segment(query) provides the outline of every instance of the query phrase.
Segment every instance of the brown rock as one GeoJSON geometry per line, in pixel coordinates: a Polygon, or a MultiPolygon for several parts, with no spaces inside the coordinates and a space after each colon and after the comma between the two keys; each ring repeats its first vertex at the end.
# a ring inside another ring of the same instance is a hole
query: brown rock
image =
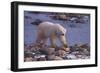
{"type": "Polygon", "coordinates": [[[57,51],[56,51],[55,55],[61,57],[65,57],[66,53],[64,50],[59,50],[57,51]]]}
{"type": "Polygon", "coordinates": [[[62,60],[64,59],[58,56],[55,56],[54,60],[62,60]]]}
{"type": "Polygon", "coordinates": [[[63,50],[67,52],[71,51],[70,50],[70,48],[61,47],[61,50],[63,50]]]}
{"type": "Polygon", "coordinates": [[[58,19],[66,20],[67,19],[66,15],[62,14],[61,13],[58,17],[60,18],[58,19]]]}
{"type": "Polygon", "coordinates": [[[33,61],[33,58],[31,57],[26,57],[24,61],[27,62],[33,61]]]}

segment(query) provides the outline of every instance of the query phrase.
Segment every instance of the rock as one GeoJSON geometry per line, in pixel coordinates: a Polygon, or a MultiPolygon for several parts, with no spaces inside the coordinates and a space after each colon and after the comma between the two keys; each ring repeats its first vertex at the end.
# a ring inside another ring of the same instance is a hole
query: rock
{"type": "Polygon", "coordinates": [[[37,58],[37,59],[41,57],[45,57],[45,55],[37,54],[33,57],[36,58],[37,58]]]}
{"type": "Polygon", "coordinates": [[[65,20],[67,20],[67,18],[65,14],[60,14],[59,16],[58,14],[58,19],[65,20]]]}
{"type": "Polygon", "coordinates": [[[66,51],[66,52],[70,52],[70,48],[66,48],[63,46],[61,46],[60,49],[66,51]]]}
{"type": "Polygon", "coordinates": [[[46,58],[45,57],[41,57],[37,60],[40,61],[46,61],[46,58]]]}
{"type": "Polygon", "coordinates": [[[72,52],[77,51],[75,46],[70,46],[70,52],[72,52]]]}
{"type": "Polygon", "coordinates": [[[45,44],[41,45],[41,43],[33,43],[29,45],[25,45],[24,48],[24,53],[25,61],[28,61],[26,62],[31,61],[39,61],[54,60],[59,60],[74,59],[89,59],[90,57],[90,48],[88,44],[76,44],[73,46],[68,47],[70,48],[66,48],[62,46],[58,47],[57,45],[56,48],[50,48],[52,47],[45,44]]]}
{"type": "Polygon", "coordinates": [[[69,54],[65,57],[68,59],[77,59],[77,57],[76,56],[72,54],[69,54]]]}
{"type": "Polygon", "coordinates": [[[32,47],[31,50],[32,52],[36,52],[40,50],[40,48],[38,47],[32,47]]]}
{"type": "Polygon", "coordinates": [[[77,58],[80,59],[89,59],[90,57],[91,56],[81,55],[77,55],[77,58]]]}
{"type": "Polygon", "coordinates": [[[47,58],[47,60],[62,60],[64,59],[58,56],[52,55],[48,55],[47,58]]]}
{"type": "Polygon", "coordinates": [[[84,48],[83,53],[88,56],[90,55],[90,52],[86,49],[85,50],[84,48]]]}
{"type": "Polygon", "coordinates": [[[27,62],[33,61],[33,58],[31,57],[26,57],[24,61],[27,62]]]}
{"type": "Polygon", "coordinates": [[[62,60],[64,59],[58,56],[55,56],[54,60],[62,60]]]}
{"type": "Polygon", "coordinates": [[[55,53],[55,48],[43,48],[39,50],[41,51],[41,52],[45,54],[50,55],[55,53]]]}
{"type": "Polygon", "coordinates": [[[37,58],[33,58],[32,61],[37,61],[37,58]]]}
{"type": "Polygon", "coordinates": [[[63,48],[64,51],[69,52],[70,52],[70,48],[63,48]]]}
{"type": "Polygon", "coordinates": [[[79,54],[79,51],[75,51],[70,54],[72,54],[76,55],[79,54]]]}
{"type": "Polygon", "coordinates": [[[79,46],[83,48],[88,48],[88,44],[87,43],[85,44],[80,44],[79,46]]]}
{"type": "Polygon", "coordinates": [[[59,50],[55,52],[55,55],[63,58],[64,56],[65,58],[66,52],[63,50],[59,50]]]}
{"type": "Polygon", "coordinates": [[[28,57],[34,57],[33,53],[31,52],[24,52],[24,56],[25,58],[28,57]]]}
{"type": "Polygon", "coordinates": [[[90,59],[90,56],[86,56],[85,59],[90,59]]]}
{"type": "Polygon", "coordinates": [[[56,55],[47,55],[47,60],[54,60],[55,56],[56,55]]]}
{"type": "Polygon", "coordinates": [[[76,55],[77,59],[81,59],[82,57],[82,55],[76,55]]]}

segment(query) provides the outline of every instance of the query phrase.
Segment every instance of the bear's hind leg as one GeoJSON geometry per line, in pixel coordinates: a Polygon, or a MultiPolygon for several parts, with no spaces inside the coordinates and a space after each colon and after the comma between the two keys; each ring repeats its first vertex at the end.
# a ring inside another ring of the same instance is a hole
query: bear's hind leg
{"type": "Polygon", "coordinates": [[[43,33],[38,31],[36,42],[37,43],[41,44],[41,45],[45,44],[46,38],[45,39],[43,35],[45,35],[43,33]]]}

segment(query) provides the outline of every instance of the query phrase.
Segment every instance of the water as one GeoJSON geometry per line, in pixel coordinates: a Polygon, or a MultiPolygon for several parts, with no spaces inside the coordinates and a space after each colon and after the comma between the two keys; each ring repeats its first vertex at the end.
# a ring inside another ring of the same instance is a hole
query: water
{"type": "MultiPolygon", "coordinates": [[[[37,13],[39,14],[33,13],[28,12],[30,11],[25,11],[24,14],[24,16],[28,16],[29,17],[24,17],[24,43],[26,44],[35,43],[37,35],[36,30],[37,32],[37,26],[36,25],[32,25],[31,22],[36,21],[34,20],[39,19],[45,21],[49,21],[55,23],[59,23],[60,24],[67,29],[66,36],[66,40],[68,41],[68,45],[73,45],[77,43],[82,43],[82,44],[86,43],[90,44],[90,20],[89,22],[90,18],[88,15],[88,22],[82,23],[77,23],[68,21],[56,20],[53,19],[49,17],[47,13],[37,13]]],[[[62,44],[58,41],[60,40],[57,40],[57,44],[59,45],[62,44]]],[[[48,44],[51,44],[49,43],[51,42],[47,41],[48,44]]]]}

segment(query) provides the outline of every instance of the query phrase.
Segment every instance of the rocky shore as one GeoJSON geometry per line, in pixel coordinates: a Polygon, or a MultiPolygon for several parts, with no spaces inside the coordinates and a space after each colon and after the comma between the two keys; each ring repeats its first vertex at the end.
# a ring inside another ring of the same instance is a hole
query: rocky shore
{"type": "Polygon", "coordinates": [[[72,46],[69,46],[69,48],[66,52],[63,47],[61,47],[51,48],[50,46],[46,45],[41,45],[41,43],[31,43],[33,44],[25,45],[24,46],[24,60],[25,62],[38,61],[44,61],[59,60],[66,60],[81,59],[89,59],[90,57],[90,46],[87,44],[76,44],[72,46]]]}

